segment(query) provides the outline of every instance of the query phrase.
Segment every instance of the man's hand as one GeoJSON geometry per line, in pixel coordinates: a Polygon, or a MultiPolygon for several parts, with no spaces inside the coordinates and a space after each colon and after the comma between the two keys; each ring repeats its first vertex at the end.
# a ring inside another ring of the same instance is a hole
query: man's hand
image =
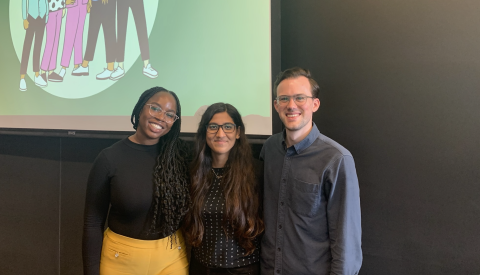
{"type": "Polygon", "coordinates": [[[107,4],[108,2],[108,0],[102,0],[103,5],[104,4],[107,4]]]}
{"type": "Polygon", "coordinates": [[[89,0],[87,4],[87,13],[90,13],[92,5],[92,1],[90,0],[89,0]]]}
{"type": "Polygon", "coordinates": [[[27,30],[29,26],[29,23],[27,19],[26,19],[24,20],[23,21],[24,29],[27,30]]]}
{"type": "Polygon", "coordinates": [[[66,4],[69,5],[76,3],[75,2],[75,0],[66,0],[66,4]]]}

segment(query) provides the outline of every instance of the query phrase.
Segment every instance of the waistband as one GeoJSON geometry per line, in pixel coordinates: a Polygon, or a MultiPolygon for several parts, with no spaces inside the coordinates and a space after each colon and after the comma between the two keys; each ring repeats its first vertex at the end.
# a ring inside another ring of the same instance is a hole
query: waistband
{"type": "MultiPolygon", "coordinates": [[[[108,238],[114,242],[120,243],[127,246],[138,248],[152,249],[155,248],[165,248],[167,245],[169,249],[171,244],[169,236],[161,239],[155,240],[144,240],[136,239],[128,237],[118,234],[107,228],[104,233],[104,238],[108,238]]],[[[179,246],[185,246],[183,236],[181,230],[177,230],[174,234],[171,235],[172,239],[172,249],[178,249],[179,246]]]]}

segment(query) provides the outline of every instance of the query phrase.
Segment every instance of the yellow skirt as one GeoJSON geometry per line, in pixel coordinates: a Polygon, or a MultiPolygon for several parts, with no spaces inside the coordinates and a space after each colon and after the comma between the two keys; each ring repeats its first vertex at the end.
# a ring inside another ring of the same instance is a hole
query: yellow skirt
{"type": "Polygon", "coordinates": [[[100,266],[100,275],[123,275],[127,274],[138,275],[165,275],[169,274],[180,275],[188,275],[188,268],[187,251],[183,236],[180,230],[175,233],[177,237],[177,242],[173,241],[172,247],[168,237],[158,240],[140,240],[127,237],[117,234],[107,228],[104,234],[104,236],[100,266]]]}

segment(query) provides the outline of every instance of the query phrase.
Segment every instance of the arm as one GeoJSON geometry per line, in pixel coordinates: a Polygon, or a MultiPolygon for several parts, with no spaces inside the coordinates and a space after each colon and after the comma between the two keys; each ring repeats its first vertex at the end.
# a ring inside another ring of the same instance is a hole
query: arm
{"type": "Polygon", "coordinates": [[[327,208],[328,226],[332,258],[331,269],[331,274],[353,275],[358,273],[362,263],[361,234],[361,218],[359,188],[354,161],[351,156],[343,156],[332,163],[328,170],[327,179],[327,191],[328,201],[327,208]]]}
{"type": "Polygon", "coordinates": [[[85,275],[98,275],[100,270],[100,261],[105,223],[107,216],[110,203],[110,179],[108,165],[108,161],[103,151],[96,159],[90,172],[87,184],[87,190],[85,203],[84,222],[82,245],[82,249],[84,272],[85,275]]]}

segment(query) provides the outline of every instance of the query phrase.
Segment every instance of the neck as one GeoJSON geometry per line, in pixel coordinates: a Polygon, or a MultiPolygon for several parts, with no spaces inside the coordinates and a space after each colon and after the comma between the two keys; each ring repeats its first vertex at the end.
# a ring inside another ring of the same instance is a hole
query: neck
{"type": "Polygon", "coordinates": [[[308,128],[307,126],[301,129],[294,131],[293,131],[286,129],[286,136],[285,140],[287,145],[287,148],[292,146],[300,142],[308,136],[313,127],[314,126],[310,123],[308,128]]]}
{"type": "Polygon", "coordinates": [[[228,154],[222,154],[220,155],[212,154],[212,168],[221,168],[225,167],[225,165],[228,159],[228,154]]]}

